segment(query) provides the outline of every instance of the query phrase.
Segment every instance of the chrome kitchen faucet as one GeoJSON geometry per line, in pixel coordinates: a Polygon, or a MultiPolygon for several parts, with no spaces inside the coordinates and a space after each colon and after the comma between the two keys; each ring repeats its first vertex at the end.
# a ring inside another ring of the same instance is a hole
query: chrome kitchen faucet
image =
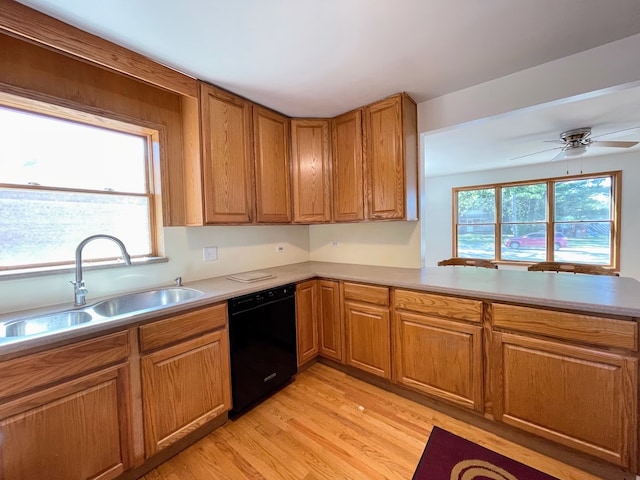
{"type": "Polygon", "coordinates": [[[75,256],[75,281],[69,281],[74,287],[74,306],[81,306],[86,304],[86,295],[88,291],[84,284],[82,266],[82,250],[84,246],[93,240],[100,239],[106,239],[115,242],[119,247],[121,251],[123,260],[127,265],[131,265],[131,259],[123,242],[114,236],[103,234],[97,234],[86,238],[80,242],[76,249],[75,256]]]}

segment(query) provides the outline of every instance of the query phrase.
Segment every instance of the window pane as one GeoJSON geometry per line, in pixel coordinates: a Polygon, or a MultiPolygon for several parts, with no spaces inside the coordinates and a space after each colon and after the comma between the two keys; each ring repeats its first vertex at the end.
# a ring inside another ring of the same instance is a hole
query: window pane
{"type": "Polygon", "coordinates": [[[522,185],[502,188],[502,222],[543,222],[546,220],[547,202],[547,186],[543,183],[538,184],[522,185]]]}
{"type": "Polygon", "coordinates": [[[495,188],[488,189],[470,190],[459,191],[457,194],[457,206],[458,210],[457,215],[458,223],[462,224],[485,223],[495,223],[495,188]]]}
{"type": "MultiPolygon", "coordinates": [[[[90,235],[101,233],[113,235],[121,239],[131,255],[147,255],[151,253],[149,222],[149,206],[147,198],[110,194],[99,194],[11,189],[0,189],[0,267],[13,267],[23,265],[70,262],[74,261],[75,249],[80,241],[90,235]]],[[[83,259],[91,259],[120,257],[120,251],[114,243],[107,241],[90,242],[83,252],[83,259]]]]}
{"type": "Polygon", "coordinates": [[[560,261],[578,263],[611,265],[611,226],[610,222],[582,222],[580,223],[558,223],[556,226],[558,232],[563,232],[567,238],[568,243],[567,248],[561,248],[555,251],[554,261],[560,261]]]}
{"type": "Polygon", "coordinates": [[[472,190],[457,191],[457,256],[466,257],[495,259],[495,188],[472,190]]]}
{"type": "Polygon", "coordinates": [[[612,187],[611,176],[604,177],[555,182],[555,221],[560,222],[583,220],[581,221],[611,220],[612,208],[612,187]]]}
{"type": "Polygon", "coordinates": [[[476,258],[495,259],[495,231],[493,225],[460,225],[458,228],[458,250],[457,254],[459,257],[476,258]]]}
{"type": "Polygon", "coordinates": [[[509,225],[502,225],[501,237],[503,244],[501,256],[503,260],[530,261],[538,262],[546,260],[546,236],[544,224],[513,224],[509,225]]]}
{"type": "Polygon", "coordinates": [[[24,185],[30,184],[77,189],[105,190],[122,192],[147,193],[146,158],[146,141],[144,137],[54,118],[0,107],[0,130],[2,134],[0,145],[0,182],[24,185]]]}

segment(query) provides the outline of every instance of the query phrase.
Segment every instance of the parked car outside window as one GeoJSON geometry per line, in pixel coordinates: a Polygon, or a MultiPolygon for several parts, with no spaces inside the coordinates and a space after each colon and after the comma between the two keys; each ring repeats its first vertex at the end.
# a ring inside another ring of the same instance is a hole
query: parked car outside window
{"type": "MultiPolygon", "coordinates": [[[[546,236],[545,232],[534,232],[522,236],[509,238],[505,240],[505,246],[512,249],[525,248],[545,248],[546,244],[546,236]]],[[[554,244],[555,250],[559,250],[561,248],[566,248],[568,245],[567,237],[563,234],[559,232],[555,232],[554,244]]]]}

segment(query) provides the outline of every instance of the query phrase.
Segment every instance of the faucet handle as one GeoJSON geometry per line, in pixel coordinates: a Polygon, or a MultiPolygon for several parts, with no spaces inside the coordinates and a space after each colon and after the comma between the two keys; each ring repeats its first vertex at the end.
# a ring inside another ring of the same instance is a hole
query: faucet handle
{"type": "Polygon", "coordinates": [[[179,276],[174,279],[175,283],[176,281],[176,286],[181,287],[182,285],[182,278],[183,277],[179,276]]]}
{"type": "Polygon", "coordinates": [[[84,281],[77,282],[75,281],[71,281],[70,279],[69,283],[71,283],[74,287],[76,294],[80,294],[85,295],[87,292],[88,294],[88,290],[85,286],[84,281]]]}

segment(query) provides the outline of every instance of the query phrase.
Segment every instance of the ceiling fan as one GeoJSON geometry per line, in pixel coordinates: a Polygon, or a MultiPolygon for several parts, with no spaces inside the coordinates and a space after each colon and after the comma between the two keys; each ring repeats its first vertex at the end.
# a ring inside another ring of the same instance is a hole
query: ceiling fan
{"type": "Polygon", "coordinates": [[[597,138],[639,128],[639,126],[607,133],[591,138],[591,127],[586,127],[569,130],[561,133],[558,140],[547,140],[546,142],[562,144],[561,146],[513,158],[510,160],[514,160],[550,151],[561,150],[552,160],[553,161],[567,158],[578,157],[582,155],[592,146],[600,147],[631,148],[640,142],[624,141],[610,141],[594,140],[597,138]]]}

